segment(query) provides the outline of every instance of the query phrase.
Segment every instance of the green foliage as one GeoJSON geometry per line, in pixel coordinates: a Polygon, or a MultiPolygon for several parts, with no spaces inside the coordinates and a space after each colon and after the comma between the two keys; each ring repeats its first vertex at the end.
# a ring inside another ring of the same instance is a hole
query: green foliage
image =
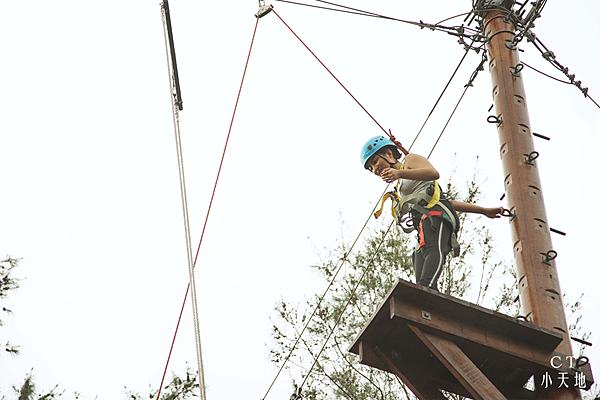
{"type": "MultiPolygon", "coordinates": [[[[197,397],[199,385],[197,381],[198,374],[191,371],[188,367],[184,378],[180,377],[175,374],[173,374],[171,382],[164,387],[164,390],[161,394],[160,400],[182,400],[187,399],[193,396],[197,397]]],[[[143,395],[138,392],[128,391],[126,392],[127,399],[134,400],[155,400],[158,394],[158,389],[152,390],[150,387],[148,395],[143,395]]]]}
{"type": "MultiPolygon", "coordinates": [[[[13,270],[19,266],[20,258],[13,258],[7,255],[5,260],[0,261],[0,301],[6,299],[11,291],[13,291],[19,288],[19,279],[13,277],[13,270]]],[[[0,350],[3,348],[6,352],[12,355],[19,355],[19,346],[13,345],[8,341],[3,344],[0,344],[0,350]]],[[[1,312],[7,314],[12,314],[11,310],[2,305],[1,312]]],[[[0,317],[0,327],[3,326],[4,322],[0,317]]]]}
{"type": "Polygon", "coordinates": [[[54,400],[58,397],[62,396],[63,392],[58,392],[58,385],[48,392],[46,392],[36,396],[36,391],[37,391],[33,376],[33,371],[30,371],[26,376],[23,384],[19,387],[13,386],[13,389],[18,396],[18,400],[54,400]]]}

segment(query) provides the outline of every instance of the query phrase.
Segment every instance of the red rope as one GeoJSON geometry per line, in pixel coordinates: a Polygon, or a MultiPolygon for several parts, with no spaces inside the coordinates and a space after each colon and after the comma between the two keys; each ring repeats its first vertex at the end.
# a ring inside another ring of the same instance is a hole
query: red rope
{"type": "Polygon", "coordinates": [[[379,127],[385,134],[389,136],[391,141],[393,141],[404,154],[408,154],[408,151],[402,146],[400,142],[395,139],[392,135],[385,130],[382,126],[367,110],[356,98],[342,83],[317,56],[292,29],[280,16],[273,8],[272,10],[275,14],[281,21],[292,33],[304,46],[315,58],[327,71],[340,85],[352,98],[366,113],[379,127]]]}
{"type": "MultiPolygon", "coordinates": [[[[228,143],[241,93],[242,88],[247,70],[252,49],[257,29],[259,18],[257,18],[252,39],[242,78],[236,101],[227,136],[223,152],[212,193],[206,216],[200,238],[198,247],[194,261],[193,268],[195,268],[196,263],[206,228],[210,212],[215,194],[221,171],[228,143]]],[[[160,400],[160,396],[165,377],[167,372],[168,366],[174,345],[178,330],[189,291],[190,284],[188,281],[186,292],[178,320],[165,368],[157,395],[156,399],[160,400]]]]}

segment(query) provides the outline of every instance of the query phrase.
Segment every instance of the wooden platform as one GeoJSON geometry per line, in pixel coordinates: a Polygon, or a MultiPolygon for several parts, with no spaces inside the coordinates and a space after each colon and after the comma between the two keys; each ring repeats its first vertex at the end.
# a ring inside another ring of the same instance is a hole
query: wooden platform
{"type": "MultiPolygon", "coordinates": [[[[565,356],[554,351],[563,338],[560,333],[546,329],[422,287],[412,283],[400,280],[388,293],[384,300],[356,338],[349,351],[360,356],[361,363],[398,375],[419,399],[446,399],[439,389],[476,399],[533,399],[533,392],[522,388],[534,373],[538,382],[547,371],[556,386],[559,381],[559,372],[566,372],[569,376],[569,387],[573,386],[575,370],[571,369],[565,356]],[[555,365],[562,359],[561,368],[553,368],[550,362],[555,355],[555,365]]],[[[585,373],[586,389],[592,385],[593,381],[590,365],[581,366],[581,372],[585,373]]]]}

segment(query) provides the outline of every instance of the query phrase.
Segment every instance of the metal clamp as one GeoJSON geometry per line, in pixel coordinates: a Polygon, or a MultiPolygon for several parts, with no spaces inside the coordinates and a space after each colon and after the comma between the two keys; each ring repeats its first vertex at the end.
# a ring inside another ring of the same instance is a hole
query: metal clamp
{"type": "Polygon", "coordinates": [[[520,77],[520,73],[523,69],[524,68],[523,64],[519,63],[514,67],[508,67],[512,70],[509,72],[515,77],[520,77]]]}
{"type": "Polygon", "coordinates": [[[488,123],[494,123],[499,127],[502,122],[502,119],[503,118],[492,115],[488,117],[487,120],[488,123]]]}
{"type": "Polygon", "coordinates": [[[525,159],[525,163],[531,165],[535,165],[533,161],[539,157],[539,153],[536,151],[532,151],[532,152],[528,154],[524,154],[525,159]]]}
{"type": "Polygon", "coordinates": [[[265,5],[265,4],[264,0],[259,0],[259,9],[255,15],[256,18],[261,18],[268,14],[273,9],[272,5],[265,5]]]}
{"type": "Polygon", "coordinates": [[[551,265],[549,261],[553,261],[557,256],[557,252],[553,250],[550,250],[545,253],[540,253],[545,256],[543,260],[542,260],[544,264],[551,265]]]}

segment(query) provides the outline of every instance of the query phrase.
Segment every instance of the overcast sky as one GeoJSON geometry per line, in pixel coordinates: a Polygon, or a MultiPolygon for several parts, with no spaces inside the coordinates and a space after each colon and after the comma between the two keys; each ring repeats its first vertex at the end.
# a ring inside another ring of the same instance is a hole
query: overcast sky
{"type": "MultiPolygon", "coordinates": [[[[77,390],[84,399],[123,399],[126,387],[140,392],[159,385],[188,280],[185,244],[166,57],[159,1],[122,1],[117,3],[65,0],[0,0],[0,254],[24,258],[17,273],[22,287],[5,303],[15,314],[4,318],[0,339],[20,344],[22,354],[16,358],[0,355],[0,393],[8,393],[32,367],[40,388],[49,389],[58,383],[69,400],[77,390]]],[[[324,282],[308,266],[319,261],[315,249],[335,246],[343,218],[353,240],[386,185],[363,170],[358,155],[364,141],[382,132],[287,30],[272,13],[260,21],[243,91],[196,271],[200,320],[208,399],[262,398],[276,372],[267,353],[274,304],[280,299],[300,302],[325,288],[324,282]]],[[[381,123],[409,146],[464,52],[453,36],[400,23],[274,2],[279,14],[381,123]]],[[[532,129],[552,140],[534,139],[550,227],[567,232],[567,236],[552,236],[562,290],[572,302],[585,292],[583,330],[594,332],[589,356],[593,366],[599,358],[600,306],[597,213],[588,210],[600,192],[596,181],[600,110],[577,90],[525,68],[523,72],[532,129]]],[[[171,9],[184,108],[181,125],[192,241],[195,252],[204,220],[254,28],[257,1],[199,2],[172,0],[171,9]]],[[[446,181],[455,163],[454,182],[463,183],[472,176],[478,155],[485,205],[497,205],[504,190],[496,127],[486,122],[493,99],[487,64],[459,107],[430,159],[446,181]]],[[[600,3],[592,1],[549,2],[533,31],[596,99],[600,101],[600,3]]],[[[470,1],[403,2],[380,0],[344,3],[402,19],[434,23],[469,10],[470,1]]],[[[472,51],[412,150],[427,156],[481,57],[472,51]]],[[[186,362],[196,369],[191,306],[187,305],[169,369],[182,374],[186,362]]],[[[508,220],[489,221],[497,242],[496,259],[512,261],[512,248],[508,220]]],[[[521,60],[558,78],[565,79],[525,40],[521,60]]],[[[269,398],[288,398],[292,391],[286,374],[279,379],[269,398]]],[[[461,24],[461,17],[445,23],[461,24]]]]}

